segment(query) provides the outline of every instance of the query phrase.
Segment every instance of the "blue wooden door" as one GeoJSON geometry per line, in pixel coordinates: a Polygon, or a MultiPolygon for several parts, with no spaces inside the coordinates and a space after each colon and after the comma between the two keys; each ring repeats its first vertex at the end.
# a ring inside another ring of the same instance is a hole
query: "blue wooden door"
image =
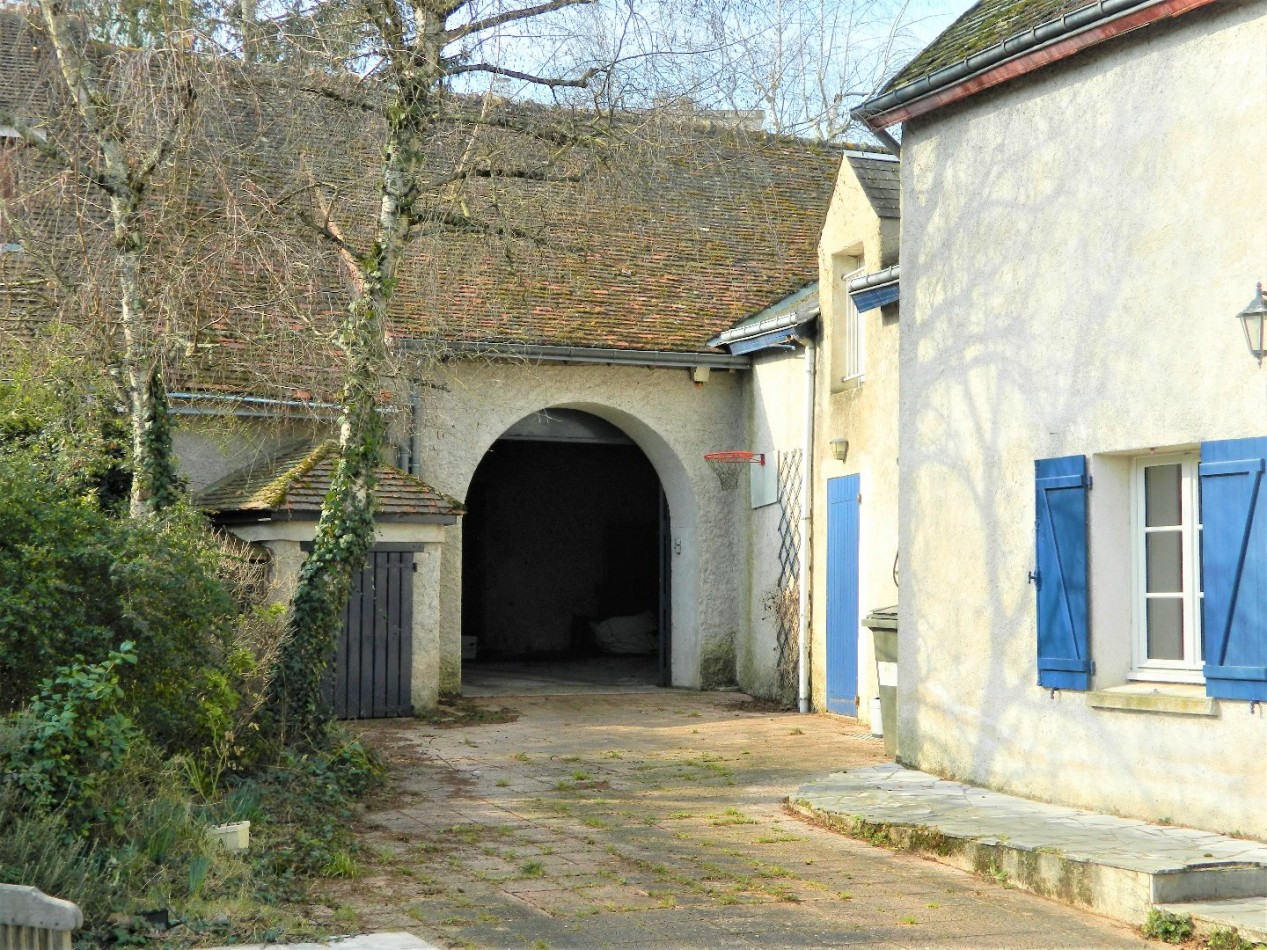
{"type": "Polygon", "coordinates": [[[859,615],[859,506],[860,476],[852,475],[830,479],[827,483],[827,559],[826,644],[826,705],[830,712],[853,716],[857,714],[857,670],[859,615]]]}

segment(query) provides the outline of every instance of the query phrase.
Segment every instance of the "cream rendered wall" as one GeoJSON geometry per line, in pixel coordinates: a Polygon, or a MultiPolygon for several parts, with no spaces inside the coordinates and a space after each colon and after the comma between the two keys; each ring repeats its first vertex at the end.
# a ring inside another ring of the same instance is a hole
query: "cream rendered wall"
{"type": "MultiPolygon", "coordinates": [[[[568,365],[507,361],[485,362],[464,361],[437,365],[425,394],[418,430],[420,477],[438,489],[463,501],[476,467],[494,441],[513,424],[533,412],[552,407],[574,408],[592,413],[618,426],[642,448],[658,473],[669,501],[672,536],[672,682],[679,687],[718,686],[733,682],[736,646],[746,617],[746,581],[743,559],[736,557],[748,535],[747,506],[721,490],[702,456],[708,452],[737,447],[745,441],[741,375],[714,371],[703,386],[693,385],[688,369],[591,364],[568,365]]],[[[455,691],[460,687],[461,525],[449,528],[440,571],[440,690],[455,691]]]]}
{"type": "MultiPolygon", "coordinates": [[[[779,697],[780,689],[778,671],[776,599],[779,591],[780,502],[750,509],[749,478],[743,476],[733,497],[736,513],[750,511],[752,541],[749,548],[748,617],[738,651],[739,682],[746,691],[765,697],[779,697]]],[[[804,443],[805,368],[803,347],[792,350],[755,352],[750,372],[749,399],[750,436],[735,448],[763,453],[777,480],[780,453],[801,451],[804,443]]],[[[800,512],[799,505],[788,514],[799,527],[800,512]]],[[[796,647],[793,642],[791,662],[795,662],[796,647]]],[[[791,683],[795,690],[795,674],[791,683]]]]}
{"type": "Polygon", "coordinates": [[[210,416],[176,414],[173,435],[173,449],[190,491],[196,493],[241,468],[271,459],[289,443],[301,440],[314,441],[332,436],[333,423],[323,423],[307,418],[235,418],[217,413],[210,416]]]}
{"type": "MultiPolygon", "coordinates": [[[[898,320],[888,307],[863,314],[864,370],[863,380],[846,383],[841,379],[841,338],[849,305],[844,276],[861,266],[871,273],[898,262],[898,221],[879,218],[859,185],[847,158],[842,164],[819,245],[821,326],[820,362],[816,382],[816,424],[814,462],[811,659],[811,696],[814,709],[825,709],[826,619],[827,479],[859,473],[862,499],[859,515],[859,617],[899,602],[893,578],[894,558],[897,552],[897,479],[898,320]],[[848,459],[842,463],[833,459],[830,439],[849,439],[848,459]]],[[[859,626],[858,672],[859,720],[870,724],[870,697],[878,695],[871,631],[859,626]]]]}
{"type": "Polygon", "coordinates": [[[1248,356],[1236,315],[1267,271],[1267,69],[1267,7],[1260,1],[1219,3],[1106,45],[908,125],[903,146],[901,397],[901,493],[902,605],[899,683],[901,759],[915,766],[1026,796],[1217,830],[1267,836],[1261,786],[1267,715],[1243,702],[1215,701],[1215,718],[1092,709],[1084,692],[1043,690],[1036,685],[1035,595],[1026,578],[1034,563],[1033,459],[1081,453],[1091,457],[1091,652],[1098,665],[1094,689],[1121,683],[1128,650],[1130,602],[1122,587],[1127,453],[1267,433],[1267,373],[1248,356]]]}

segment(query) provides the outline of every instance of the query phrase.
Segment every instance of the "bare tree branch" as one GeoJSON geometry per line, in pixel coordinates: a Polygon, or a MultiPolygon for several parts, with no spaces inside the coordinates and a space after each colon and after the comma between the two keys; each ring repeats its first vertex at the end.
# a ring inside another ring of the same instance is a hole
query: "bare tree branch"
{"type": "Polygon", "coordinates": [[[529,7],[512,10],[490,16],[444,32],[441,37],[446,46],[466,36],[487,31],[506,23],[532,18],[569,7],[594,3],[598,0],[548,0],[548,2],[529,7]]]}
{"type": "Polygon", "coordinates": [[[558,183],[576,183],[587,179],[592,173],[595,167],[591,162],[582,171],[564,174],[551,173],[553,159],[532,168],[500,169],[487,167],[481,167],[459,170],[431,182],[429,186],[433,191],[455,182],[472,178],[493,179],[506,179],[558,183]]]}
{"type": "Polygon", "coordinates": [[[550,88],[585,88],[594,77],[605,70],[598,68],[588,68],[580,77],[570,78],[554,78],[527,73],[489,63],[477,63],[479,64],[456,65],[449,67],[447,71],[449,75],[458,75],[474,72],[482,72],[519,80],[550,88]]]}
{"type": "Polygon", "coordinates": [[[43,156],[59,166],[67,169],[104,191],[109,192],[105,180],[91,166],[71,156],[36,128],[32,126],[16,113],[9,109],[0,106],[0,124],[14,129],[25,143],[43,156]]]}
{"type": "Polygon", "coordinates": [[[177,105],[177,118],[151,149],[136,165],[131,177],[137,186],[143,189],[156,168],[164,162],[170,155],[177,142],[188,128],[197,95],[196,87],[191,79],[186,76],[180,100],[177,105]]]}

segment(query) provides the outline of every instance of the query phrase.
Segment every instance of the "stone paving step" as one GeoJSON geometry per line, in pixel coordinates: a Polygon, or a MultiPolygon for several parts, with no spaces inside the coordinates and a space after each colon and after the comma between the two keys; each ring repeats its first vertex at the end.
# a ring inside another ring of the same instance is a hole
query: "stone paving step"
{"type": "Polygon", "coordinates": [[[794,810],[854,836],[927,854],[937,860],[1132,924],[1141,925],[1154,905],[1252,898],[1267,900],[1267,844],[1193,829],[1150,823],[1032,801],[947,780],[892,763],[831,775],[798,789],[788,800],[794,810]]]}
{"type": "Polygon", "coordinates": [[[1247,941],[1267,944],[1267,897],[1259,896],[1210,901],[1197,901],[1161,904],[1161,909],[1180,915],[1191,915],[1199,933],[1207,935],[1216,930],[1234,929],[1247,941]]]}
{"type": "Polygon", "coordinates": [[[435,945],[406,932],[382,932],[332,939],[325,943],[273,944],[237,945],[230,947],[211,948],[211,950],[440,950],[435,945]]]}

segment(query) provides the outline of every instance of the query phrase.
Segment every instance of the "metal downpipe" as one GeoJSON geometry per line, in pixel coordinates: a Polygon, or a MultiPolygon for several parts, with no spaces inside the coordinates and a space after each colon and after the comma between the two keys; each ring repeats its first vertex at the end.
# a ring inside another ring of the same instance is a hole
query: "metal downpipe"
{"type": "Polygon", "coordinates": [[[809,593],[810,570],[812,553],[811,532],[815,403],[815,340],[811,337],[804,340],[805,401],[801,487],[800,575],[798,579],[798,708],[801,715],[810,712],[808,672],[809,593]]]}

